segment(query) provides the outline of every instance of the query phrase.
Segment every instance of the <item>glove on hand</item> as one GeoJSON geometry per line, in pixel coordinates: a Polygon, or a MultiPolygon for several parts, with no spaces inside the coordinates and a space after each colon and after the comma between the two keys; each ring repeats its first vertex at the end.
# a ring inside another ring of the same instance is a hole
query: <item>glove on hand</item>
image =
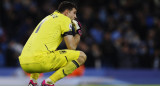
{"type": "Polygon", "coordinates": [[[78,35],[82,36],[82,27],[80,22],[76,20],[72,20],[72,22],[77,34],[80,34],[78,35]]]}

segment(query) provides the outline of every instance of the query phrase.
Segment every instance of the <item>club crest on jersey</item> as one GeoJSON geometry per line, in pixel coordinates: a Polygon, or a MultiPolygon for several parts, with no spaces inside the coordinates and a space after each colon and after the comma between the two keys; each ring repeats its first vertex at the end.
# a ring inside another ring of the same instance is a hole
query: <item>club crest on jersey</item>
{"type": "Polygon", "coordinates": [[[69,27],[70,31],[72,31],[72,24],[70,22],[69,27]]]}

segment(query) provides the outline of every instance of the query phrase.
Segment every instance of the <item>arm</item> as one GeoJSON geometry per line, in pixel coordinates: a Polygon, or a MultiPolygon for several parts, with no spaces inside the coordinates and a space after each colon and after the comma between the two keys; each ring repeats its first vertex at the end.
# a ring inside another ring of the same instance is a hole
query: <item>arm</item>
{"type": "MultiPolygon", "coordinates": [[[[76,31],[76,35],[75,36],[71,35],[64,35],[64,39],[67,47],[69,49],[71,49],[75,50],[77,47],[80,40],[80,36],[82,35],[81,27],[82,29],[80,22],[76,21],[77,20],[72,20],[73,27],[74,27],[76,31]]],[[[68,32],[67,34],[69,34],[68,32]]]]}
{"type": "Polygon", "coordinates": [[[65,42],[68,49],[70,49],[75,50],[77,47],[80,40],[80,35],[78,34],[74,35],[76,36],[70,35],[68,35],[64,37],[65,42]]]}

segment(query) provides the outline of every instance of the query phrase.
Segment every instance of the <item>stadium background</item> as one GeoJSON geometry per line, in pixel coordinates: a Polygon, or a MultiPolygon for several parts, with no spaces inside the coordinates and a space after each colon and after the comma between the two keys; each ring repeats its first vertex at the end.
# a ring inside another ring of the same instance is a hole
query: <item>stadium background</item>
{"type": "MultiPolygon", "coordinates": [[[[134,84],[150,84],[160,86],[160,70],[160,31],[160,0],[67,0],[77,3],[78,7],[78,11],[77,15],[79,20],[82,24],[84,29],[84,36],[79,44],[78,49],[84,51],[87,55],[87,61],[85,64],[86,69],[83,77],[74,79],[76,84],[80,81],[84,84],[134,84]],[[100,79],[98,81],[94,79],[100,79]],[[86,79],[88,81],[82,81],[86,79]]],[[[26,84],[28,79],[23,73],[19,65],[18,58],[25,43],[35,27],[44,17],[50,14],[57,9],[58,4],[64,0],[1,0],[0,3],[0,82],[0,86],[5,86],[8,80],[14,83],[15,85],[21,81],[26,81],[26,84]]],[[[59,48],[60,49],[66,48],[63,42],[59,48]]],[[[45,76],[52,74],[50,73],[46,73],[45,76]]],[[[64,82],[66,81],[69,79],[65,79],[64,82]]],[[[72,80],[67,82],[73,81],[72,80]]]]}

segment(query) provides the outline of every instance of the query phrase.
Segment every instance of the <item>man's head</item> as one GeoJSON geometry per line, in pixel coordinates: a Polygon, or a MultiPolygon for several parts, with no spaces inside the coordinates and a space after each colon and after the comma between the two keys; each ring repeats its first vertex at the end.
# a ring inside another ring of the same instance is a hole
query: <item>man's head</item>
{"type": "Polygon", "coordinates": [[[77,8],[75,4],[67,1],[62,1],[64,2],[61,2],[58,8],[58,11],[66,16],[67,16],[72,20],[73,20],[78,17],[76,16],[77,8]]]}

